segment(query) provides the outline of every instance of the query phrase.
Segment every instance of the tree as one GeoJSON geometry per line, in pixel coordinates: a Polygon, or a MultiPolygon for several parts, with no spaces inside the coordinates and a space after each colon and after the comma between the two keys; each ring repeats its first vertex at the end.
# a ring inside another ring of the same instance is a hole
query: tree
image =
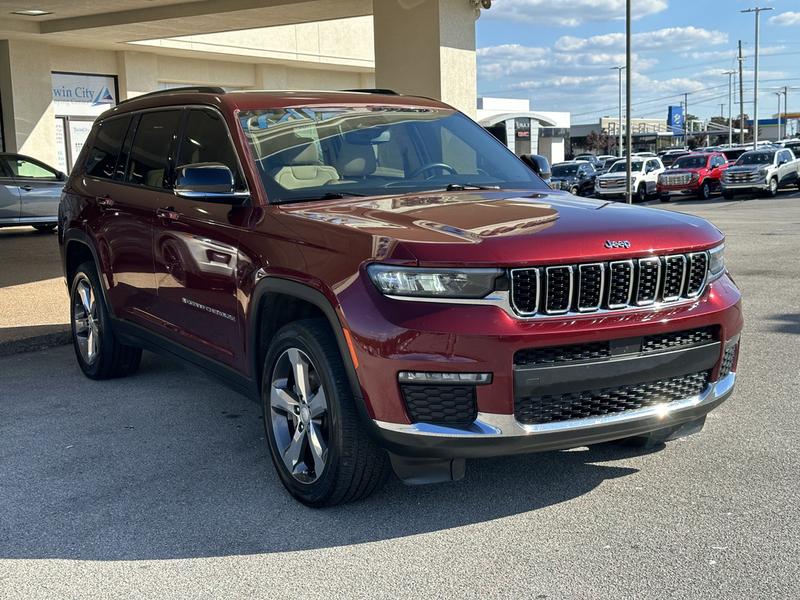
{"type": "Polygon", "coordinates": [[[609,136],[605,133],[599,133],[592,131],[586,136],[586,147],[590,150],[596,153],[606,151],[609,146],[609,136]]]}

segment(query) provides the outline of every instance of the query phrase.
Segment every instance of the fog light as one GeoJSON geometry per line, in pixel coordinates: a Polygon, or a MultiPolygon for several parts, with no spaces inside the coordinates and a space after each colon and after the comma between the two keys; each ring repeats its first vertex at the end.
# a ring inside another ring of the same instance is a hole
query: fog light
{"type": "Polygon", "coordinates": [[[398,373],[398,380],[402,383],[448,384],[460,383],[465,384],[473,384],[478,385],[492,383],[492,373],[473,373],[439,372],[408,372],[404,371],[398,373]]]}

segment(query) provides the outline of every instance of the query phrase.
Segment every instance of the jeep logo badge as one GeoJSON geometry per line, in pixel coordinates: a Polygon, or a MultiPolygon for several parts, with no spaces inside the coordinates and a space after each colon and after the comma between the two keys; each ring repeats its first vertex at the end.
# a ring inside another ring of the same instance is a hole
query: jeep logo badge
{"type": "Polygon", "coordinates": [[[612,249],[615,248],[626,248],[624,249],[630,248],[631,244],[628,240],[620,240],[616,241],[612,240],[606,240],[604,244],[606,248],[612,249]]]}

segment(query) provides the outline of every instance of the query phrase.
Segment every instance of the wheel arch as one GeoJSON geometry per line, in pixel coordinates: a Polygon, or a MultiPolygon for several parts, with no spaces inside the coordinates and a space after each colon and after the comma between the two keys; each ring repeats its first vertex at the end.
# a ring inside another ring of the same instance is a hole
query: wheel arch
{"type": "Polygon", "coordinates": [[[258,282],[251,297],[248,320],[247,346],[250,350],[249,361],[256,393],[260,395],[262,368],[268,342],[267,338],[288,322],[299,318],[320,317],[326,320],[336,340],[352,391],[363,414],[367,414],[363,399],[363,395],[343,325],[334,307],[325,294],[309,285],[280,277],[268,276],[258,282]],[[280,321],[283,315],[294,315],[289,321],[280,321]]]}
{"type": "Polygon", "coordinates": [[[64,249],[62,266],[67,286],[69,287],[73,276],[78,267],[85,262],[92,261],[99,279],[104,301],[109,314],[114,317],[114,308],[109,301],[101,264],[95,247],[91,240],[82,230],[70,230],[65,233],[63,243],[64,249]]]}

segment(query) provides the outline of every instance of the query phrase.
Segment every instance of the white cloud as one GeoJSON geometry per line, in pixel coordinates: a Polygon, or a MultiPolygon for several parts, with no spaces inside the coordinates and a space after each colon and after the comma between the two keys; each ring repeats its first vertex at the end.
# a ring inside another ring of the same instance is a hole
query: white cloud
{"type": "MultiPolygon", "coordinates": [[[[705,60],[703,61],[718,59],[735,58],[738,54],[738,50],[734,48],[726,50],[718,50],[714,51],[704,50],[688,52],[682,52],[681,55],[684,58],[690,58],[694,60],[705,60]]],[[[761,45],[758,52],[762,56],[778,54],[786,50],[786,46],[782,45],[774,46],[767,46],[761,45]]],[[[746,60],[752,52],[749,47],[743,48],[743,54],[746,60]]]]}
{"type": "Polygon", "coordinates": [[[793,12],[789,11],[774,16],[769,19],[769,22],[774,25],[788,26],[795,25],[800,25],[800,12],[793,12]]]}
{"type": "MultiPolygon", "coordinates": [[[[624,19],[626,0],[558,0],[554,2],[550,0],[495,0],[493,7],[483,14],[488,18],[527,22],[539,25],[553,25],[573,27],[589,22],[604,22],[624,19]]],[[[664,11],[668,5],[667,0],[636,0],[632,7],[633,18],[637,19],[664,11]]]]}
{"type": "MultiPolygon", "coordinates": [[[[647,32],[632,34],[632,46],[637,51],[673,50],[680,49],[684,51],[696,48],[704,48],[710,45],[718,45],[727,43],[728,35],[723,32],[690,26],[668,28],[647,32]]],[[[620,50],[625,47],[625,35],[621,33],[611,33],[584,38],[569,36],[562,36],[555,43],[554,47],[558,50],[567,52],[576,51],[607,51],[620,50]]]]}

